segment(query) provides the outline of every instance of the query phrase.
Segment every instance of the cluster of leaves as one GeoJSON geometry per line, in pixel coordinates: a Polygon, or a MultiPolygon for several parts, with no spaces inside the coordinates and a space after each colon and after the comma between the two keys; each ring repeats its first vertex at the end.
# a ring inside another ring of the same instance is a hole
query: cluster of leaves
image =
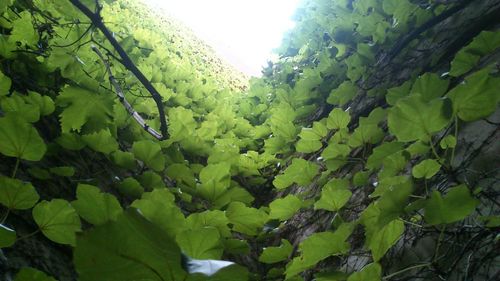
{"type": "MultiPolygon", "coordinates": [[[[301,274],[332,256],[347,257],[356,249],[350,238],[358,228],[363,232],[367,262],[354,273],[339,266],[338,271],[316,273],[315,280],[380,280],[390,269],[384,267],[384,257],[409,229],[446,228],[471,216],[482,221],[481,228],[498,228],[498,217],[487,217],[473,211],[480,205],[481,191],[465,183],[441,188],[432,185],[435,176],[456,168],[458,125],[488,117],[497,109],[500,98],[494,87],[500,83],[492,67],[481,60],[500,48],[499,31],[483,31],[455,56],[448,73],[420,73],[402,84],[372,89],[367,94],[382,99],[384,106],[375,107],[363,118],[348,109],[352,102],[367,91],[358,85],[370,77],[377,54],[388,49],[404,34],[445,10],[446,6],[423,2],[418,5],[406,0],[306,1],[296,15],[297,27],[283,40],[282,58],[266,71],[264,78],[251,80],[250,90],[241,94],[223,88],[201,69],[195,51],[173,39],[163,25],[151,18],[133,1],[107,1],[101,9],[102,17],[131,58],[161,94],[170,125],[170,140],[155,142],[130,117],[110,89],[104,66],[90,49],[91,43],[106,51],[113,64],[113,74],[123,85],[128,101],[154,126],[159,126],[157,107],[142,86],[122,64],[109,43],[69,1],[36,0],[31,4],[11,0],[0,3],[0,56],[3,62],[0,77],[0,154],[12,170],[3,170],[0,179],[0,203],[6,212],[0,226],[0,248],[12,247],[15,242],[42,234],[52,241],[72,248],[79,280],[302,280],[301,274]],[[265,244],[303,210],[320,210],[337,215],[330,228],[297,241],[280,240],[280,244],[265,244]],[[230,266],[209,277],[185,272],[181,267],[181,251],[196,259],[235,259],[256,251],[264,272],[251,272],[239,265],[230,266]],[[11,215],[31,215],[37,227],[33,233],[17,233],[11,215]],[[364,188],[368,197],[357,218],[347,215],[355,192],[364,188]],[[66,197],[44,190],[44,186],[72,189],[66,197]],[[280,196],[263,200],[258,195],[269,190],[280,196]],[[105,169],[95,172],[96,158],[105,169]]],[[[21,269],[15,280],[54,280],[33,269],[21,269]]],[[[434,260],[422,261],[421,269],[439,262],[438,245],[434,260]]],[[[83,1],[92,10],[97,2],[83,1]]]]}

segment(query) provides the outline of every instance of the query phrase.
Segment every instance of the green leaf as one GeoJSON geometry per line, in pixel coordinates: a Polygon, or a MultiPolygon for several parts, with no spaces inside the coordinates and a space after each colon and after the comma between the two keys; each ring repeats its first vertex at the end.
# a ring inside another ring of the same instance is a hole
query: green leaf
{"type": "Polygon", "coordinates": [[[418,78],[413,85],[411,91],[412,95],[415,94],[420,94],[424,101],[430,101],[437,98],[441,97],[445,94],[447,90],[449,85],[449,81],[440,78],[437,74],[431,73],[426,73],[418,78]]]}
{"type": "Polygon", "coordinates": [[[379,263],[372,263],[370,264],[365,266],[361,271],[351,274],[347,280],[348,281],[381,281],[382,269],[379,263]]]}
{"type": "Polygon", "coordinates": [[[404,149],[404,143],[400,142],[396,142],[394,141],[392,142],[387,142],[375,147],[372,153],[368,158],[366,167],[371,170],[378,168],[383,164],[384,159],[391,155],[392,155],[404,149]]]}
{"type": "Polygon", "coordinates": [[[35,45],[38,41],[38,34],[35,29],[32,20],[31,14],[27,11],[23,11],[18,14],[20,18],[16,18],[12,23],[14,28],[11,32],[11,36],[9,37],[9,41],[14,43],[18,42],[24,44],[31,45],[35,45]]]}
{"type": "Polygon", "coordinates": [[[451,116],[447,115],[447,105],[443,99],[435,99],[429,102],[424,102],[419,94],[413,94],[413,95],[399,100],[395,106],[389,110],[388,117],[388,121],[389,131],[398,138],[399,141],[405,141],[422,140],[426,141],[430,139],[433,134],[439,132],[448,125],[451,116]]]}
{"type": "Polygon", "coordinates": [[[350,244],[346,241],[353,231],[355,224],[351,223],[344,223],[334,232],[318,232],[312,234],[299,244],[299,248],[301,255],[295,258],[289,263],[287,264],[286,271],[286,280],[309,268],[315,265],[322,260],[333,255],[338,255],[346,253],[350,249],[350,244]]]}
{"type": "Polygon", "coordinates": [[[57,243],[75,246],[76,240],[76,232],[81,231],[81,226],[79,217],[75,210],[68,201],[60,199],[54,199],[50,201],[42,201],[33,208],[32,214],[35,221],[44,235],[51,240],[57,243]]]}
{"type": "Polygon", "coordinates": [[[111,220],[115,220],[122,211],[120,204],[114,195],[105,193],[101,193],[100,189],[91,185],[79,184],[77,187],[77,199],[71,203],[81,217],[90,223],[96,225],[101,225],[111,220]]]}
{"type": "Polygon", "coordinates": [[[404,224],[400,219],[396,219],[386,225],[381,229],[375,232],[370,238],[368,242],[369,249],[371,250],[374,261],[379,261],[392,246],[399,240],[405,229],[404,224]]]}
{"type": "Polygon", "coordinates": [[[152,169],[156,171],[162,171],[165,167],[165,159],[162,153],[161,148],[159,144],[152,141],[146,140],[141,141],[133,142],[132,151],[136,158],[140,160],[145,164],[152,169]]]}
{"type": "Polygon", "coordinates": [[[302,130],[300,134],[299,133],[300,139],[296,144],[296,151],[300,152],[309,153],[314,152],[320,149],[322,146],[321,140],[322,136],[316,132],[313,128],[302,128],[302,130]]]}
{"type": "Polygon", "coordinates": [[[0,71],[0,97],[8,95],[9,91],[11,87],[12,83],[10,78],[6,76],[0,71]]]}
{"type": "Polygon", "coordinates": [[[448,94],[449,98],[452,100],[454,112],[458,115],[459,118],[465,121],[473,121],[490,116],[496,110],[498,102],[500,101],[500,96],[498,93],[497,87],[500,83],[500,78],[491,77],[489,74],[490,70],[488,67],[465,78],[465,81],[451,90],[448,94]]]}
{"type": "Polygon", "coordinates": [[[172,238],[185,228],[185,219],[183,214],[179,208],[174,202],[175,198],[168,189],[156,189],[151,192],[144,193],[141,199],[133,202],[131,206],[139,210],[144,217],[159,227],[172,238]]]}
{"type": "Polygon", "coordinates": [[[214,201],[227,191],[230,186],[231,180],[231,176],[230,169],[231,167],[229,163],[222,162],[217,164],[210,164],[203,168],[200,173],[200,177],[201,185],[198,186],[197,190],[201,196],[209,200],[214,201]]]}
{"type": "Polygon", "coordinates": [[[337,211],[341,209],[349,200],[352,194],[352,193],[349,189],[349,181],[346,179],[333,179],[323,186],[321,193],[321,198],[315,203],[314,208],[317,209],[322,209],[330,211],[337,211]]]}
{"type": "Polygon", "coordinates": [[[55,167],[49,168],[49,171],[53,174],[63,177],[72,177],[75,173],[75,169],[74,167],[66,166],[62,166],[60,167],[55,167]]]}
{"type": "Polygon", "coordinates": [[[317,174],[320,168],[315,164],[304,159],[294,158],[291,165],[287,168],[283,174],[277,176],[273,182],[273,185],[278,189],[284,189],[288,187],[294,183],[304,186],[310,183],[317,174]]]}
{"type": "Polygon", "coordinates": [[[268,219],[268,215],[264,211],[250,207],[246,207],[244,203],[238,202],[232,202],[229,206],[226,211],[226,215],[229,220],[229,222],[233,224],[233,231],[240,232],[249,235],[256,235],[258,232],[264,225],[268,219]]]}
{"type": "Polygon", "coordinates": [[[365,144],[375,144],[382,140],[385,135],[381,128],[380,128],[375,124],[363,124],[356,128],[354,132],[349,139],[348,143],[350,147],[355,148],[361,146],[365,144]]]}
{"type": "Polygon", "coordinates": [[[119,183],[118,188],[119,192],[122,194],[131,198],[140,198],[143,193],[144,193],[144,189],[141,185],[136,179],[132,177],[128,177],[123,180],[123,181],[119,183]]]}
{"type": "Polygon", "coordinates": [[[441,166],[436,160],[432,159],[427,159],[422,161],[418,164],[413,167],[412,171],[412,175],[416,178],[422,178],[429,179],[433,177],[436,173],[438,173],[441,168],[441,166]]]}
{"type": "Polygon", "coordinates": [[[55,105],[53,100],[48,96],[43,96],[38,93],[30,91],[27,97],[25,97],[26,102],[30,104],[36,105],[39,109],[40,115],[46,116],[51,114],[53,113],[55,109],[55,105]]]}
{"type": "Polygon", "coordinates": [[[390,89],[388,89],[386,96],[387,103],[392,106],[396,104],[399,99],[406,97],[410,93],[410,89],[412,85],[411,80],[407,81],[401,85],[390,89]]]}
{"type": "Polygon", "coordinates": [[[228,237],[232,235],[228,226],[229,222],[228,218],[226,216],[225,212],[217,210],[209,211],[208,210],[203,212],[190,214],[186,220],[186,227],[193,229],[197,229],[207,227],[214,227],[219,230],[221,237],[228,237]]]}
{"type": "Polygon", "coordinates": [[[46,152],[46,146],[43,140],[39,135],[36,129],[29,123],[19,118],[15,118],[11,116],[0,118],[0,153],[1,153],[7,156],[20,158],[25,160],[34,161],[40,161],[46,152]]]}
{"type": "Polygon", "coordinates": [[[2,224],[0,224],[0,249],[3,248],[12,246],[15,242],[17,237],[16,236],[16,231],[7,227],[2,224]]]}
{"type": "Polygon", "coordinates": [[[97,280],[116,281],[135,281],[139,280],[166,281],[185,280],[186,274],[181,267],[181,252],[174,240],[158,227],[144,219],[136,210],[130,209],[119,216],[117,220],[94,228],[78,237],[77,245],[74,251],[74,262],[80,281],[93,281],[97,280]]]}
{"type": "Polygon", "coordinates": [[[9,177],[0,176],[0,203],[5,206],[9,209],[14,210],[16,209],[21,210],[29,209],[33,207],[39,200],[39,196],[37,192],[31,183],[24,183],[20,180],[8,178],[9,177]]]}
{"type": "Polygon", "coordinates": [[[447,136],[443,138],[440,142],[440,146],[442,149],[455,148],[457,144],[457,140],[456,140],[455,136],[451,135],[447,135],[447,136]]]}
{"type": "Polygon", "coordinates": [[[44,273],[33,268],[25,267],[18,272],[14,281],[55,281],[57,280],[53,278],[44,273]]]}
{"type": "Polygon", "coordinates": [[[479,201],[471,196],[468,188],[464,185],[459,185],[448,190],[447,194],[443,198],[438,191],[434,191],[431,196],[427,201],[425,205],[425,217],[426,222],[432,225],[445,224],[451,223],[462,220],[474,211],[476,206],[479,204],[479,201]]]}
{"type": "Polygon", "coordinates": [[[117,150],[118,150],[118,143],[109,130],[110,129],[105,129],[91,134],[83,135],[82,138],[85,143],[92,149],[105,154],[109,154],[117,150]]]}
{"type": "Polygon", "coordinates": [[[6,114],[6,116],[12,115],[16,118],[20,118],[25,120],[28,122],[33,123],[37,122],[40,118],[40,111],[38,106],[30,104],[25,102],[23,98],[20,94],[15,93],[9,97],[2,99],[0,103],[2,109],[6,114]]]}
{"type": "Polygon", "coordinates": [[[111,158],[115,164],[123,168],[127,169],[132,170],[136,168],[136,162],[134,156],[131,152],[125,152],[120,150],[116,150],[111,154],[111,158]]]}
{"type": "Polygon", "coordinates": [[[111,121],[113,102],[111,93],[108,97],[102,94],[94,93],[82,88],[74,86],[66,86],[56,99],[56,105],[64,108],[60,116],[62,133],[68,133],[73,130],[79,132],[86,123],[91,131],[97,131],[105,128],[109,125],[111,121]]]}
{"type": "Polygon", "coordinates": [[[330,142],[328,146],[325,148],[321,154],[321,156],[324,160],[337,159],[341,159],[346,158],[350,154],[352,149],[349,145],[343,144],[334,143],[330,142]]]}
{"type": "Polygon", "coordinates": [[[339,108],[334,108],[330,113],[327,120],[327,128],[330,129],[341,129],[346,128],[349,123],[351,118],[350,117],[349,113],[339,108]]]}
{"type": "Polygon", "coordinates": [[[79,150],[83,149],[86,145],[83,141],[80,135],[79,135],[72,133],[63,133],[57,138],[56,139],[56,143],[68,150],[79,150]]]}
{"type": "Polygon", "coordinates": [[[162,176],[161,176],[155,172],[151,171],[147,171],[137,177],[140,183],[146,190],[150,190],[162,188],[165,188],[165,184],[163,180],[162,176]]]}
{"type": "Polygon", "coordinates": [[[352,99],[357,93],[358,89],[351,81],[347,80],[342,83],[338,88],[332,90],[330,93],[329,97],[327,99],[327,103],[335,105],[343,106],[344,105],[352,99]]]}
{"type": "Polygon", "coordinates": [[[216,228],[210,227],[205,227],[205,228],[186,230],[177,234],[176,239],[177,243],[185,254],[192,258],[197,259],[220,259],[223,253],[223,249],[219,232],[216,228]]]}
{"type": "Polygon", "coordinates": [[[302,205],[302,201],[297,197],[293,195],[289,195],[284,198],[279,198],[270,203],[269,207],[270,211],[269,218],[272,219],[278,219],[282,221],[286,220],[290,218],[300,209],[302,205]]]}
{"type": "Polygon", "coordinates": [[[456,77],[457,77],[466,73],[474,67],[479,62],[480,58],[480,56],[467,52],[467,50],[466,49],[462,49],[457,53],[455,57],[451,63],[451,68],[449,74],[450,75],[456,77]]]}
{"type": "Polygon", "coordinates": [[[293,247],[288,240],[284,239],[281,239],[281,245],[278,247],[270,247],[264,248],[262,253],[259,258],[259,261],[263,263],[270,264],[275,263],[286,260],[289,256],[293,250],[293,247]]]}

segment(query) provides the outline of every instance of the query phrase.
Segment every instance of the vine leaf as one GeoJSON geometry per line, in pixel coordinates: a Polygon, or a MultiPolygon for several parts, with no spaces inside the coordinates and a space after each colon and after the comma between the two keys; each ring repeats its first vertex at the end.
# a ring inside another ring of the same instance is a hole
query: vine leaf
{"type": "Polygon", "coordinates": [[[129,281],[140,280],[163,281],[185,280],[186,274],[181,267],[181,252],[175,241],[157,226],[148,221],[140,215],[136,209],[129,209],[120,215],[117,220],[94,228],[78,237],[77,244],[74,253],[74,262],[81,281],[107,280],[112,281],[129,281]]]}
{"type": "Polygon", "coordinates": [[[256,235],[260,229],[261,229],[268,219],[268,215],[264,211],[250,207],[246,207],[244,203],[238,202],[232,202],[228,207],[226,211],[227,218],[229,219],[229,222],[233,224],[233,231],[240,232],[249,235],[256,235]]]}
{"type": "Polygon", "coordinates": [[[57,280],[40,271],[33,268],[26,267],[24,268],[23,268],[18,272],[14,281],[55,281],[57,280]]]}
{"type": "Polygon", "coordinates": [[[105,129],[94,133],[85,135],[82,136],[82,140],[87,144],[87,146],[98,152],[104,153],[105,154],[109,154],[117,150],[119,146],[118,143],[109,130],[110,129],[105,129]]]}
{"type": "Polygon", "coordinates": [[[16,236],[16,231],[7,227],[2,224],[0,224],[0,249],[3,248],[12,246],[15,242],[17,237],[16,236]]]}
{"type": "Polygon", "coordinates": [[[438,191],[434,191],[429,199],[425,202],[425,219],[430,225],[447,224],[462,220],[474,211],[475,207],[479,204],[479,201],[471,196],[469,190],[466,185],[460,185],[450,189],[443,198],[438,191]]]}
{"type": "Polygon", "coordinates": [[[71,203],[81,217],[93,225],[101,225],[109,221],[115,220],[122,211],[122,209],[117,199],[112,194],[103,193],[95,186],[83,184],[79,184],[77,187],[77,199],[71,203]]]}
{"type": "Polygon", "coordinates": [[[7,98],[2,99],[0,103],[2,109],[7,116],[14,115],[14,118],[22,118],[28,122],[33,123],[37,122],[40,118],[40,111],[38,106],[28,103],[27,104],[20,94],[15,93],[7,98]]]}
{"type": "Polygon", "coordinates": [[[334,108],[330,113],[327,120],[327,125],[328,129],[341,129],[347,127],[350,121],[350,116],[348,112],[346,112],[339,108],[334,108]]]}
{"type": "Polygon", "coordinates": [[[294,183],[301,185],[305,185],[309,184],[319,171],[319,167],[316,164],[303,159],[296,158],[292,160],[292,164],[288,167],[282,175],[278,175],[273,182],[274,186],[278,189],[284,189],[294,183]]]}
{"type": "Polygon", "coordinates": [[[282,221],[286,220],[290,218],[300,209],[302,205],[302,201],[296,196],[293,195],[289,195],[284,198],[277,199],[270,203],[269,208],[270,206],[270,210],[269,219],[278,219],[282,221]]]}
{"type": "MultiPolygon", "coordinates": [[[[5,96],[8,94],[11,87],[12,83],[11,79],[5,75],[0,70],[0,97],[5,96]]],[[[0,13],[1,15],[1,11],[0,13]]]]}
{"type": "Polygon", "coordinates": [[[31,124],[20,118],[16,118],[13,116],[9,116],[0,118],[0,153],[9,156],[31,161],[40,161],[46,152],[46,146],[43,140],[39,135],[36,129],[31,124]]]}
{"type": "Polygon", "coordinates": [[[418,78],[413,85],[411,91],[412,94],[420,94],[424,101],[430,101],[436,98],[443,96],[446,92],[448,88],[449,84],[449,80],[441,79],[436,73],[426,73],[418,78]]]}
{"type": "Polygon", "coordinates": [[[490,68],[486,68],[467,77],[464,82],[453,89],[448,93],[449,98],[452,100],[454,112],[458,115],[459,118],[465,121],[473,121],[487,117],[495,111],[500,100],[500,95],[498,95],[497,85],[500,84],[500,79],[489,76],[490,68]]]}
{"type": "Polygon", "coordinates": [[[185,219],[180,209],[176,206],[174,201],[175,199],[171,192],[167,189],[156,189],[151,192],[147,192],[143,194],[141,199],[133,202],[131,207],[138,209],[144,217],[162,229],[169,237],[173,237],[185,229],[185,219]]]}
{"type": "Polygon", "coordinates": [[[383,279],[381,279],[382,269],[379,263],[372,263],[370,264],[365,266],[361,271],[351,274],[347,280],[348,281],[379,281],[383,279]]]}
{"type": "Polygon", "coordinates": [[[230,186],[231,182],[231,172],[230,174],[231,164],[223,162],[221,163],[213,164],[209,164],[200,171],[200,177],[201,185],[199,185],[197,190],[200,195],[205,198],[209,200],[214,201],[224,194],[230,186]]]}
{"type": "Polygon", "coordinates": [[[212,227],[204,227],[204,228],[185,230],[177,234],[176,239],[177,243],[186,255],[195,259],[216,259],[216,260],[221,258],[224,250],[221,242],[221,238],[219,232],[216,228],[212,227]]]}
{"type": "Polygon", "coordinates": [[[389,131],[398,138],[399,141],[410,141],[419,140],[428,141],[434,133],[441,131],[449,123],[450,117],[447,113],[448,106],[444,99],[434,99],[429,102],[425,102],[419,94],[413,94],[405,98],[400,99],[396,105],[388,111],[388,121],[389,131]]]}
{"type": "Polygon", "coordinates": [[[322,209],[330,211],[337,211],[341,209],[348,201],[353,193],[349,189],[349,181],[346,179],[334,179],[329,182],[323,186],[321,193],[321,198],[315,203],[314,208],[317,209],[322,209]]]}
{"type": "Polygon", "coordinates": [[[91,92],[83,88],[75,86],[66,86],[59,95],[56,100],[56,105],[60,107],[64,108],[60,116],[62,133],[68,133],[73,130],[79,132],[86,123],[91,132],[106,128],[110,124],[111,120],[113,104],[112,95],[107,96],[100,94],[91,92]]]}
{"type": "Polygon", "coordinates": [[[412,175],[416,178],[422,178],[429,179],[439,172],[441,166],[436,160],[432,159],[427,159],[422,161],[416,165],[412,168],[412,175]]]}
{"type": "Polygon", "coordinates": [[[327,103],[335,105],[343,106],[344,105],[348,102],[356,95],[358,90],[356,86],[350,81],[345,81],[337,88],[332,90],[330,93],[329,97],[327,99],[327,103]]]}
{"type": "Polygon", "coordinates": [[[12,179],[4,176],[0,176],[0,203],[5,206],[9,209],[14,210],[23,210],[32,208],[39,200],[39,196],[37,192],[31,183],[24,183],[21,181],[16,179],[12,179]]]}
{"type": "Polygon", "coordinates": [[[355,224],[351,223],[344,223],[334,232],[319,232],[311,235],[299,244],[299,248],[301,252],[301,255],[295,258],[289,263],[287,264],[286,271],[286,280],[309,268],[315,265],[322,260],[333,255],[339,255],[347,252],[351,245],[346,241],[353,231],[355,224]]]}
{"type": "Polygon", "coordinates": [[[374,261],[379,261],[390,248],[399,240],[405,229],[404,224],[401,220],[395,219],[374,233],[367,242],[372,254],[374,261]]]}
{"type": "Polygon", "coordinates": [[[281,239],[281,245],[277,247],[270,247],[264,248],[262,253],[259,258],[259,261],[268,264],[276,263],[287,259],[293,250],[293,247],[288,240],[284,239],[281,239]]]}
{"type": "Polygon", "coordinates": [[[60,199],[54,199],[50,201],[42,201],[33,208],[32,214],[35,221],[44,235],[52,241],[62,244],[67,244],[75,246],[76,242],[76,232],[81,231],[81,225],[79,216],[75,210],[68,201],[60,199]]]}
{"type": "Polygon", "coordinates": [[[156,171],[162,171],[165,167],[165,159],[162,153],[161,148],[159,144],[152,141],[146,140],[141,141],[133,142],[132,151],[135,157],[140,160],[146,165],[152,169],[156,171]]]}
{"type": "Polygon", "coordinates": [[[447,136],[443,138],[440,142],[440,147],[443,149],[451,148],[455,148],[457,144],[457,140],[455,136],[451,135],[447,135],[447,136]]]}

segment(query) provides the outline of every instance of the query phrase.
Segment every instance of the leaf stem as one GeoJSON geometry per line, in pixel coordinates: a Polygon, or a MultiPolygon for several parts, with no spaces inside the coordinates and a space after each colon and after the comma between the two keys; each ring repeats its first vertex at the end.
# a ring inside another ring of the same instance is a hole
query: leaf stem
{"type": "Polygon", "coordinates": [[[16,242],[21,240],[26,239],[35,235],[40,232],[40,229],[37,229],[37,230],[33,232],[26,235],[20,237],[16,239],[16,242]]]}
{"type": "Polygon", "coordinates": [[[454,118],[455,123],[454,130],[454,136],[457,143],[455,145],[452,149],[452,153],[450,161],[450,168],[454,167],[453,166],[454,159],[455,155],[455,151],[456,147],[458,144],[458,118],[456,114],[455,114],[454,118]]]}
{"type": "Polygon", "coordinates": [[[443,225],[440,232],[437,243],[433,260],[433,262],[437,262],[436,261],[438,257],[439,250],[444,233],[446,227],[447,226],[443,225]]]}
{"type": "Polygon", "coordinates": [[[15,177],[17,173],[20,162],[20,160],[19,156],[16,160],[15,166],[12,174],[12,178],[16,178],[15,177]]]}
{"type": "Polygon", "coordinates": [[[4,224],[8,217],[10,213],[10,209],[7,209],[7,210],[0,223],[0,224],[4,224]]]}
{"type": "Polygon", "coordinates": [[[382,278],[383,280],[387,280],[395,276],[411,270],[420,268],[424,267],[428,267],[432,264],[430,263],[425,263],[423,264],[419,264],[405,268],[401,270],[388,275],[382,278]]]}

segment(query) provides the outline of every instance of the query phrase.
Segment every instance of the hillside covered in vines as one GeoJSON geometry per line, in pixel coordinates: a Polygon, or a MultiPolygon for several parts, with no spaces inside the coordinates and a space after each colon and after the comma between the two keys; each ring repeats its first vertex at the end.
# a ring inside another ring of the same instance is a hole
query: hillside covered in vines
{"type": "Polygon", "coordinates": [[[263,70],[263,76],[247,82],[180,25],[132,0],[1,0],[0,5],[0,280],[64,281],[297,280],[336,281],[427,280],[498,280],[500,276],[499,240],[500,218],[500,0],[303,0],[295,15],[296,27],[285,35],[278,58],[263,70]],[[231,261],[218,271],[196,272],[185,266],[185,259],[231,261]]]}

